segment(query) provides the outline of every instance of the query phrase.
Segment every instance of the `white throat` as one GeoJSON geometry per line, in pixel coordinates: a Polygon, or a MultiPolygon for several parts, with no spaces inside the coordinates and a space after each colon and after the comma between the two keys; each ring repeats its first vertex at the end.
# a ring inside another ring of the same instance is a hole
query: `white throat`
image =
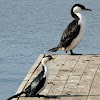
{"type": "Polygon", "coordinates": [[[85,20],[85,16],[84,16],[80,13],[75,13],[79,18],[79,19],[78,25],[83,25],[84,23],[84,27],[86,23],[85,20]]]}
{"type": "Polygon", "coordinates": [[[48,77],[49,71],[48,67],[47,66],[47,62],[45,62],[45,58],[43,61],[42,59],[42,64],[44,68],[44,76],[42,77],[48,77]]]}

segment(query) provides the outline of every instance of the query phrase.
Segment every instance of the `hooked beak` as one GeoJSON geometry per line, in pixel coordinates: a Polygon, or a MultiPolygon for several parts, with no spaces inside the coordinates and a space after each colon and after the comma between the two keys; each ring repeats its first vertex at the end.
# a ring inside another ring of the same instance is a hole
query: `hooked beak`
{"type": "Polygon", "coordinates": [[[91,9],[84,8],[86,9],[84,10],[91,11],[91,9]]]}

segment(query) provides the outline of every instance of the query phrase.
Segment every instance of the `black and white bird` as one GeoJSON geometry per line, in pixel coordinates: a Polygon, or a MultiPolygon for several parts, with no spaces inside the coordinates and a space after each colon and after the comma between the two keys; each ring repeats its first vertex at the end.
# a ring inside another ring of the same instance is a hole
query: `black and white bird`
{"type": "Polygon", "coordinates": [[[47,66],[47,62],[53,59],[56,59],[49,55],[47,56],[45,56],[42,60],[42,71],[37,75],[26,89],[20,93],[17,94],[7,99],[7,100],[11,100],[12,98],[16,98],[23,94],[27,95],[25,96],[28,97],[32,97],[36,96],[39,97],[39,93],[44,90],[47,84],[48,80],[49,70],[47,66]]]}
{"type": "Polygon", "coordinates": [[[85,22],[85,17],[79,12],[84,11],[92,11],[90,9],[84,8],[86,7],[80,4],[76,4],[72,7],[71,12],[71,14],[74,19],[67,27],[63,33],[59,44],[58,46],[47,51],[56,52],[58,50],[63,50],[67,53],[69,50],[73,56],[74,54],[72,50],[79,44],[83,37],[85,32],[86,27],[85,22]]]}

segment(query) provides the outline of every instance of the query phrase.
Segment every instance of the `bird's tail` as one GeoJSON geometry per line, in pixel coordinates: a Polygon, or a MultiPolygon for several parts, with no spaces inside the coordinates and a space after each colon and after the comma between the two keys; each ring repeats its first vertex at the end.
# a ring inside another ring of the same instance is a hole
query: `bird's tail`
{"type": "Polygon", "coordinates": [[[26,93],[23,91],[20,93],[16,94],[13,96],[7,99],[8,100],[12,100],[10,99],[16,98],[22,94],[26,93]]]}
{"type": "Polygon", "coordinates": [[[50,52],[55,52],[60,48],[58,46],[54,48],[47,50],[50,52]]]}

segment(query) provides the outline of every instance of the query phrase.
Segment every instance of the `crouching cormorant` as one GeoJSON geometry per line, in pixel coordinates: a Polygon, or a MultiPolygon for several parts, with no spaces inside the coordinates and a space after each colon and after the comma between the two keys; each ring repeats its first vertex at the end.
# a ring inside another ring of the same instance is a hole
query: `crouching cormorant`
{"type": "Polygon", "coordinates": [[[20,93],[16,94],[13,96],[7,99],[8,100],[12,100],[10,99],[16,98],[23,94],[27,95],[25,96],[28,97],[35,97],[35,96],[39,97],[39,93],[43,90],[44,90],[47,84],[48,80],[48,78],[49,70],[47,66],[47,62],[53,59],[56,59],[49,55],[47,56],[45,56],[42,60],[42,71],[37,75],[26,89],[20,93]]]}

